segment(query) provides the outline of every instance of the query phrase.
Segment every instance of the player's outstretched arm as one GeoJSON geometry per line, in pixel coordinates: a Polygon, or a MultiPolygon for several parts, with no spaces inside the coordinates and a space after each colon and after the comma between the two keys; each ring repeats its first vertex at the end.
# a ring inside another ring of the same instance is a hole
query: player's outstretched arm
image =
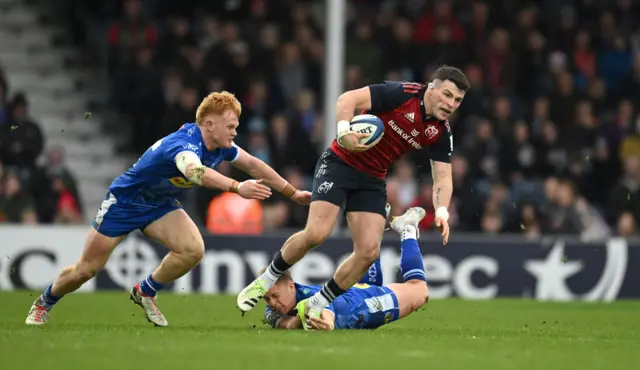
{"type": "Polygon", "coordinates": [[[448,210],[452,197],[453,192],[452,171],[451,164],[443,162],[431,160],[431,165],[433,181],[433,203],[435,211],[436,220],[435,221],[436,225],[441,231],[443,239],[443,244],[446,245],[448,241],[449,233],[448,219],[449,217],[448,210]]]}
{"type": "Polygon", "coordinates": [[[184,151],[177,154],[175,159],[177,168],[191,181],[197,184],[208,188],[234,192],[247,199],[254,199],[263,200],[269,198],[271,194],[270,189],[266,186],[261,184],[260,181],[247,181],[240,183],[202,164],[197,154],[190,151],[184,151]]]}
{"type": "MultiPolygon", "coordinates": [[[[325,310],[321,313],[321,317],[319,318],[312,317],[309,319],[312,327],[317,330],[331,331],[334,330],[335,324],[335,317],[334,313],[329,310],[325,310]]],[[[302,329],[302,324],[298,316],[283,316],[278,319],[277,323],[273,328],[280,329],[284,329],[288,330],[295,329],[302,329]]]]}
{"type": "Polygon", "coordinates": [[[307,191],[302,191],[297,189],[283,178],[272,168],[261,160],[251,155],[239,147],[239,154],[233,165],[248,174],[254,178],[263,180],[265,184],[302,205],[308,205],[311,198],[311,193],[307,191]]]}
{"type": "Polygon", "coordinates": [[[321,314],[320,318],[310,317],[311,327],[317,330],[333,331],[335,326],[335,314],[331,311],[325,309],[321,314]]]}
{"type": "Polygon", "coordinates": [[[283,329],[287,330],[298,329],[302,329],[302,324],[300,320],[297,316],[284,316],[279,319],[276,329],[283,329]]]}

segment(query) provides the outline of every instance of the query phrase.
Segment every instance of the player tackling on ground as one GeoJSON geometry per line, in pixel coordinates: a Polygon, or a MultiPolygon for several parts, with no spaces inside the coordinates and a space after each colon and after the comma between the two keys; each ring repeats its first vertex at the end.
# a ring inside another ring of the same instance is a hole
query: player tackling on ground
{"type": "Polygon", "coordinates": [[[199,229],[183,209],[177,198],[183,192],[196,185],[238,193],[242,198],[263,200],[271,195],[270,187],[279,191],[300,204],[308,204],[312,193],[298,190],[288,183],[270,167],[234,144],[241,108],[239,101],[230,92],[212,93],[203,100],[196,112],[196,122],[183,125],[178,131],[159,140],[145,152],[139,160],[126,172],[114,180],[97,214],[80,259],[75,265],[64,268],[54,282],[33,304],[26,319],[26,324],[41,325],[47,322],[50,311],[63,296],[76,290],[103,268],[114,248],[131,232],[137,229],[166,246],[170,251],[153,273],[131,289],[130,298],[143,309],[148,320],[158,326],[167,326],[168,322],[156,304],[156,293],[169,283],[181,277],[199,263],[204,254],[204,243],[199,229]],[[227,161],[256,179],[239,183],[215,171],[222,161],[227,161]]]}
{"type": "MultiPolygon", "coordinates": [[[[429,147],[434,188],[433,201],[436,212],[435,222],[446,244],[449,236],[448,209],[453,189],[450,159],[453,148],[453,138],[447,118],[459,107],[469,86],[466,76],[457,68],[444,65],[435,71],[428,85],[408,82],[385,82],[346,92],[337,100],[336,113],[338,124],[338,137],[322,155],[317,165],[314,179],[312,200],[306,228],[290,237],[265,272],[239,293],[236,303],[242,312],[250,311],[275,283],[279,277],[313,248],[319,245],[331,234],[343,203],[354,244],[354,252],[338,267],[333,278],[316,294],[298,304],[298,310],[306,312],[309,317],[318,317],[323,309],[360,279],[379,255],[385,220],[386,188],[385,177],[389,166],[409,151],[429,147]],[[380,117],[385,125],[385,134],[378,144],[370,149],[358,143],[359,139],[367,135],[349,131],[350,122],[357,109],[380,117]]],[[[302,323],[305,329],[309,328],[309,323],[302,323]]]]}
{"type": "MultiPolygon", "coordinates": [[[[379,261],[370,267],[369,274],[322,310],[320,317],[309,317],[310,327],[318,330],[349,329],[373,329],[407,316],[414,312],[426,303],[429,297],[423,260],[417,240],[418,236],[418,225],[426,213],[424,209],[415,207],[410,209],[391,223],[391,228],[401,235],[401,250],[400,269],[403,282],[382,286],[383,277],[379,261]],[[372,282],[369,276],[375,276],[372,282]]],[[[310,297],[321,289],[321,286],[308,286],[295,283],[290,274],[284,273],[277,282],[264,296],[267,306],[264,315],[264,322],[275,328],[284,329],[300,329],[306,318],[294,309],[300,301],[310,297]]]]}

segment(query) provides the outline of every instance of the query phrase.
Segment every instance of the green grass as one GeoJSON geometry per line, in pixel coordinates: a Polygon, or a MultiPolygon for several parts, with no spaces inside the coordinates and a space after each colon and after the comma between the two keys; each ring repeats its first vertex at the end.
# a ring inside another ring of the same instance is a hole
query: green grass
{"type": "Polygon", "coordinates": [[[100,369],[118,370],[131,369],[170,369],[174,370],[219,369],[280,369],[324,370],[397,369],[495,369],[592,369],[607,370],[640,368],[640,302],[620,302],[612,304],[580,303],[542,303],[518,300],[472,301],[450,300],[432,300],[427,308],[407,318],[374,331],[288,332],[268,329],[261,322],[262,305],[242,318],[234,304],[234,296],[180,296],[163,294],[158,302],[171,325],[167,328],[153,328],[144,318],[141,310],[130,302],[126,292],[70,295],[62,300],[52,313],[52,321],[45,327],[27,327],[23,323],[36,293],[0,293],[0,369],[12,370],[45,368],[49,370],[100,369]]]}

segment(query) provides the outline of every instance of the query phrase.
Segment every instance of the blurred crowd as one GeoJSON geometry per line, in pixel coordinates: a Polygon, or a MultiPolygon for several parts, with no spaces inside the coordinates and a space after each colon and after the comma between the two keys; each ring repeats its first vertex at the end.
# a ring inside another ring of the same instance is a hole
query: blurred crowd
{"type": "MultiPolygon", "coordinates": [[[[637,98],[640,93],[640,5],[632,0],[542,0],[533,2],[506,0],[349,0],[344,91],[385,80],[426,81],[437,66],[448,63],[464,70],[472,85],[458,113],[452,119],[455,153],[452,159],[455,188],[451,222],[454,230],[490,233],[517,232],[534,237],[543,234],[575,234],[587,239],[616,235],[635,236],[640,216],[640,123],[637,98]]],[[[322,149],[323,119],[322,105],[325,26],[325,1],[283,0],[183,1],[143,0],[98,1],[65,0],[69,30],[77,44],[101,56],[108,69],[111,84],[110,105],[130,121],[134,131],[128,150],[139,154],[158,138],[177,129],[183,122],[191,121],[201,97],[209,91],[228,89],[244,103],[238,143],[282,173],[296,186],[308,189],[316,160],[322,149]],[[88,35],[101,35],[95,44],[88,35]]],[[[412,205],[423,205],[431,211],[422,228],[432,228],[431,183],[427,154],[418,151],[397,163],[390,171],[387,193],[395,215],[412,205]]],[[[263,205],[257,220],[267,228],[300,227],[305,224],[306,210],[278,197],[263,205]]],[[[209,203],[217,193],[199,188],[196,203],[203,221],[217,209],[209,203]]],[[[239,212],[236,204],[228,213],[239,212]]]]}
{"type": "Polygon", "coordinates": [[[0,223],[21,223],[26,224],[49,223],[84,223],[76,182],[74,177],[64,164],[64,153],[62,148],[52,148],[44,153],[45,139],[39,124],[29,114],[29,104],[26,96],[20,92],[12,93],[4,72],[0,65],[0,223]]]}

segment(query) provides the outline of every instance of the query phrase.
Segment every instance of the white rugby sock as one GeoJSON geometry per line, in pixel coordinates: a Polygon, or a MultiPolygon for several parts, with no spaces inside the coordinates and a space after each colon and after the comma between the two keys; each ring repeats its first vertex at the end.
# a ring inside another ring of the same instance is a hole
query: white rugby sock
{"type": "Polygon", "coordinates": [[[406,225],[402,233],[401,237],[401,241],[403,241],[407,239],[416,239],[417,241],[417,231],[415,226],[411,225],[406,225]]]}

